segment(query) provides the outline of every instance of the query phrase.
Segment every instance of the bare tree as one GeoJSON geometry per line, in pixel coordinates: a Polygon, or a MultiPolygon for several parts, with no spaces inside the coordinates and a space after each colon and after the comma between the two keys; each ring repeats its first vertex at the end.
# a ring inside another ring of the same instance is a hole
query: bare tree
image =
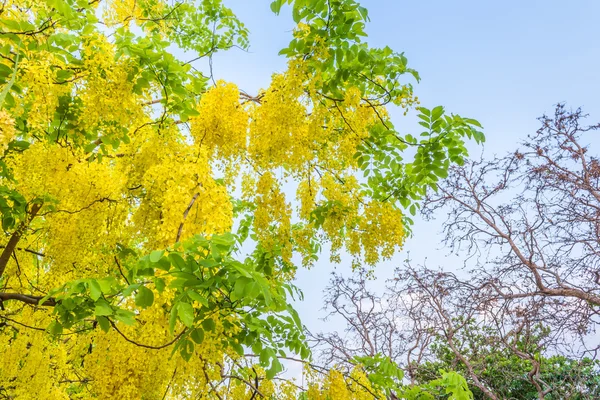
{"type": "MultiPolygon", "coordinates": [[[[600,304],[600,169],[598,159],[582,141],[590,139],[581,137],[599,129],[600,125],[584,126],[582,110],[567,111],[563,105],[558,105],[553,117],[540,117],[541,128],[523,144],[522,148],[509,155],[486,162],[472,162],[462,167],[454,168],[449,178],[438,186],[439,190],[428,197],[423,211],[430,217],[442,210],[450,210],[445,224],[446,242],[455,251],[465,250],[477,260],[470,278],[471,285],[478,288],[477,300],[502,303],[503,307],[527,309],[527,316],[552,327],[553,331],[581,338],[580,345],[588,348],[598,323],[598,308],[600,304]]],[[[590,350],[595,352],[599,348],[595,345],[590,350]]]]}
{"type": "Polygon", "coordinates": [[[424,379],[423,370],[444,358],[465,374],[482,398],[507,399],[518,389],[499,386],[499,382],[520,382],[538,399],[553,398],[591,399],[599,397],[598,362],[599,343],[595,335],[599,320],[600,292],[600,162],[586,144],[600,125],[585,126],[581,110],[570,111],[558,104],[553,115],[540,117],[541,128],[528,138],[517,151],[490,161],[474,161],[452,169],[449,177],[427,196],[422,211],[429,219],[446,212],[448,217],[444,224],[445,242],[450,249],[465,257],[469,270],[457,274],[407,265],[401,268],[382,296],[368,290],[364,274],[347,280],[334,275],[326,300],[327,309],[347,324],[343,333],[313,335],[327,363],[342,363],[358,354],[385,354],[406,369],[412,383],[424,379]],[[558,372],[556,363],[568,360],[569,372],[558,372]],[[496,365],[498,360],[511,360],[520,367],[496,365]]]}
{"type": "Polygon", "coordinates": [[[336,331],[325,333],[311,334],[310,337],[319,351],[321,361],[328,365],[336,364],[341,365],[347,364],[357,356],[374,356],[378,354],[386,356],[398,364],[406,364],[404,358],[418,347],[426,347],[429,339],[413,337],[415,330],[412,322],[408,317],[408,312],[412,307],[409,298],[403,298],[392,292],[388,291],[382,295],[378,295],[368,288],[368,280],[365,273],[362,271],[353,277],[347,278],[334,274],[331,279],[329,286],[325,289],[325,309],[328,313],[327,319],[342,320],[345,325],[343,331],[336,331]]]}
{"type": "Polygon", "coordinates": [[[389,357],[406,371],[407,384],[421,385],[436,379],[440,369],[451,369],[461,372],[467,379],[478,399],[538,398],[593,399],[600,395],[600,378],[597,364],[590,359],[580,360],[569,358],[569,354],[557,354],[557,349],[566,348],[562,334],[557,334],[539,318],[539,304],[521,299],[520,306],[504,304],[481,295],[480,287],[460,279],[452,273],[407,265],[399,269],[383,294],[377,294],[368,288],[368,282],[362,274],[348,279],[335,274],[327,290],[326,303],[331,321],[343,320],[346,328],[341,332],[312,334],[321,364],[352,369],[358,356],[373,356],[380,354],[389,357]],[[530,397],[514,397],[525,394],[530,397]]]}

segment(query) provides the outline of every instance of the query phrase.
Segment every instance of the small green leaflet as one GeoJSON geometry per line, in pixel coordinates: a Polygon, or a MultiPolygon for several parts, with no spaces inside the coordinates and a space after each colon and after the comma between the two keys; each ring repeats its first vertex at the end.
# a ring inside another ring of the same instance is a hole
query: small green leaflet
{"type": "Polygon", "coordinates": [[[135,298],[135,304],[138,306],[145,308],[149,307],[153,304],[154,300],[154,294],[151,290],[144,286],[141,286],[138,290],[138,292],[135,298]]]}
{"type": "Polygon", "coordinates": [[[192,327],[194,322],[194,310],[191,304],[187,303],[178,303],[177,307],[179,319],[188,327],[192,327]]]}
{"type": "Polygon", "coordinates": [[[113,310],[110,305],[106,300],[100,299],[95,303],[95,315],[98,316],[108,316],[113,314],[113,310]]]}

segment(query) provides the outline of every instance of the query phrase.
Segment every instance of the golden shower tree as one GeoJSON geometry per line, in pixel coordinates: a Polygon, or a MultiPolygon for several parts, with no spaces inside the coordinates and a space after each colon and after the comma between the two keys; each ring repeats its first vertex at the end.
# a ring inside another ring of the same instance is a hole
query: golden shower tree
{"type": "Polygon", "coordinates": [[[297,25],[289,47],[280,52],[289,59],[287,71],[274,74],[269,88],[251,96],[230,82],[214,82],[197,67],[218,51],[248,46],[246,27],[218,0],[6,0],[0,7],[0,209],[3,229],[0,252],[0,398],[147,398],[252,398],[278,392],[281,397],[297,395],[294,385],[267,380],[282,370],[280,359],[294,353],[306,360],[309,356],[301,324],[288,299],[301,293],[291,283],[297,263],[313,265],[323,241],[330,244],[334,261],[342,250],[352,255],[356,264],[372,265],[396,252],[407,235],[410,218],[400,210],[413,212],[426,187],[445,177],[448,166],[465,159],[464,139],[484,140],[476,121],[446,114],[442,108],[417,108],[425,130],[419,136],[396,132],[385,108],[390,104],[409,109],[418,104],[410,82],[419,79],[415,71],[407,67],[406,58],[388,48],[376,49],[361,41],[368,12],[352,0],[278,0],[270,5],[275,12],[289,2],[297,25]],[[238,249],[248,239],[255,249],[244,256],[238,249]],[[410,147],[411,160],[403,161],[401,152],[410,147]],[[174,53],[192,55],[187,61],[177,58],[174,53]],[[295,198],[290,198],[290,187],[296,187],[295,198]]]}

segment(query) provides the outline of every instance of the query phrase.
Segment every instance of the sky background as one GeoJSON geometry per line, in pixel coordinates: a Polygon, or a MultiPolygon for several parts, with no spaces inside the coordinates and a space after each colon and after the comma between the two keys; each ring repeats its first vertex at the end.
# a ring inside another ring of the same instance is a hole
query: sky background
{"type": "MultiPolygon", "coordinates": [[[[368,43],[378,47],[389,46],[396,51],[405,53],[411,67],[419,71],[422,80],[414,89],[425,108],[443,104],[448,111],[479,120],[483,125],[487,140],[484,147],[470,146],[472,156],[491,156],[516,149],[516,145],[539,127],[536,118],[545,113],[552,113],[555,103],[564,102],[575,108],[580,106],[590,114],[590,123],[600,120],[600,81],[597,76],[600,65],[600,0],[547,1],[508,0],[498,1],[442,1],[366,0],[361,4],[368,8],[371,21],[367,25],[368,43]]],[[[272,73],[284,71],[286,59],[276,54],[288,45],[294,25],[287,8],[279,17],[271,13],[268,0],[225,0],[227,4],[250,29],[250,52],[232,51],[217,55],[213,63],[215,77],[235,82],[242,89],[251,94],[269,85],[272,73]]],[[[373,286],[380,289],[409,253],[415,263],[427,262],[429,266],[455,270],[463,266],[460,257],[450,256],[441,244],[441,225],[444,215],[440,215],[437,221],[427,222],[417,218],[413,237],[408,239],[404,249],[391,260],[383,263],[375,269],[378,280],[373,286]]],[[[336,321],[325,323],[319,319],[326,314],[321,310],[323,293],[332,270],[349,275],[350,265],[330,265],[325,254],[314,269],[298,271],[296,284],[304,291],[305,300],[296,304],[302,320],[311,331],[343,329],[336,321]]],[[[416,132],[416,118],[402,117],[401,112],[392,112],[395,127],[402,133],[416,132]]]]}

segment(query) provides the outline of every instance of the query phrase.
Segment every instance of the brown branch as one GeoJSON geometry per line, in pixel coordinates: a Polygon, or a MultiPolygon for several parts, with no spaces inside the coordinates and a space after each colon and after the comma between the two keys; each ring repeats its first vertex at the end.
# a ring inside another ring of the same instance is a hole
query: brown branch
{"type": "MultiPolygon", "coordinates": [[[[29,325],[23,323],[4,316],[0,316],[1,319],[5,320],[10,322],[24,327],[30,329],[40,331],[44,331],[48,330],[46,328],[42,328],[29,325]]],[[[86,327],[88,328],[78,329],[80,330],[65,333],[61,333],[60,336],[66,336],[78,334],[82,332],[88,331],[96,328],[94,327],[86,327]]]]}
{"type": "Polygon", "coordinates": [[[107,197],[102,197],[104,198],[97,199],[93,201],[89,204],[77,210],[66,210],[60,209],[52,211],[47,211],[49,212],[42,214],[44,215],[52,213],[66,213],[72,215],[76,214],[89,209],[94,205],[100,203],[106,202],[113,203],[117,203],[117,200],[111,199],[107,197]]]}
{"type": "Polygon", "coordinates": [[[129,338],[122,332],[121,332],[113,321],[109,319],[111,325],[119,335],[121,335],[126,341],[139,347],[156,350],[159,350],[170,346],[180,339],[186,331],[185,329],[183,330],[171,341],[162,345],[156,346],[148,345],[137,342],[129,338]]]}
{"type": "Polygon", "coordinates": [[[206,370],[206,363],[202,357],[200,357],[200,359],[204,364],[202,368],[203,373],[205,377],[206,382],[211,386],[211,390],[207,393],[207,395],[214,391],[215,394],[219,400],[223,400],[222,396],[218,393],[217,389],[212,381],[208,375],[207,371],[206,370]]]}
{"type": "Polygon", "coordinates": [[[27,219],[20,224],[18,228],[14,231],[0,256],[0,278],[3,274],[12,254],[21,238],[25,230],[33,219],[37,214],[42,207],[42,203],[33,203],[32,205],[27,219]]]}
{"type": "MultiPolygon", "coordinates": [[[[31,249],[18,247],[14,249],[18,251],[22,251],[30,253],[41,257],[45,257],[45,254],[36,251],[31,249]]],[[[2,249],[6,248],[6,246],[0,246],[0,249],[2,249]]]]}
{"type": "Polygon", "coordinates": [[[177,372],[177,367],[175,367],[173,374],[171,378],[163,396],[162,400],[165,400],[170,389],[177,372]]]}
{"type": "Polygon", "coordinates": [[[11,300],[15,300],[23,302],[27,304],[54,307],[57,303],[56,299],[52,298],[49,298],[41,304],[38,303],[45,297],[40,296],[26,295],[25,294],[0,292],[0,302],[5,301],[11,300]]]}
{"type": "Polygon", "coordinates": [[[185,210],[183,214],[183,219],[179,226],[178,231],[176,238],[176,242],[179,242],[180,238],[182,234],[183,227],[186,219],[198,196],[199,196],[199,193],[196,193],[192,198],[188,206],[185,210]]]}
{"type": "Polygon", "coordinates": [[[247,380],[239,376],[235,375],[229,375],[223,374],[222,373],[221,378],[226,379],[235,379],[240,381],[247,385],[253,392],[251,399],[254,399],[255,395],[257,394],[264,398],[266,398],[266,396],[258,389],[258,385],[254,385],[247,380]]]}
{"type": "Polygon", "coordinates": [[[119,271],[121,275],[124,279],[128,285],[131,285],[128,279],[124,273],[123,272],[122,268],[118,259],[117,256],[114,256],[115,263],[117,264],[119,271]]]}
{"type": "Polygon", "coordinates": [[[23,323],[4,316],[0,316],[1,319],[11,322],[29,329],[41,331],[45,331],[47,329],[31,326],[23,323]]]}

